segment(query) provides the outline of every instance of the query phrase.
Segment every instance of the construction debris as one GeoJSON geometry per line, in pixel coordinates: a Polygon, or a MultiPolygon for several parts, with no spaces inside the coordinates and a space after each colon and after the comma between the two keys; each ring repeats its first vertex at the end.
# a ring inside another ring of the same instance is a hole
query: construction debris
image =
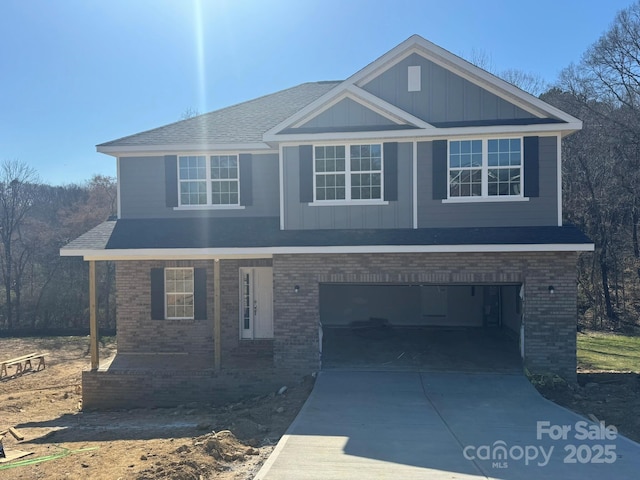
{"type": "MultiPolygon", "coordinates": [[[[12,450],[5,453],[4,457],[0,455],[0,464],[3,464],[21,458],[28,456],[33,454],[33,452],[29,452],[20,450],[12,450]]],[[[1,470],[5,468],[0,468],[1,470]]]]}

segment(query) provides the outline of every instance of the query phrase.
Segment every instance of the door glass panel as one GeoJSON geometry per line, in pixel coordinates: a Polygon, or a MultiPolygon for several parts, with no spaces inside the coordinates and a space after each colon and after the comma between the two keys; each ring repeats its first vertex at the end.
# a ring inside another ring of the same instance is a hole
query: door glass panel
{"type": "Polygon", "coordinates": [[[240,334],[242,339],[273,338],[273,276],[271,267],[242,267],[240,271],[240,313],[240,334]]]}
{"type": "Polygon", "coordinates": [[[251,306],[250,283],[250,276],[247,272],[243,277],[243,329],[247,330],[251,328],[251,306]]]}

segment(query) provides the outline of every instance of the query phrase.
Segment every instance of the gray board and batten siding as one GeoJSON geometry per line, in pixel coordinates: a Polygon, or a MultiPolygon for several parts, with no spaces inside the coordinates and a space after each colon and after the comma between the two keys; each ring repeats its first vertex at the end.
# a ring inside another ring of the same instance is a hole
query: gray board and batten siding
{"type": "Polygon", "coordinates": [[[537,117],[490,92],[430,61],[414,52],[361,87],[372,94],[429,123],[460,122],[524,119],[537,117]],[[421,66],[421,91],[408,92],[408,66],[421,66]]]}
{"type": "Polygon", "coordinates": [[[397,200],[389,200],[387,204],[381,205],[357,205],[349,204],[343,205],[321,206],[309,205],[310,199],[302,200],[300,195],[301,173],[300,147],[283,147],[284,225],[285,230],[315,229],[413,228],[412,143],[397,143],[397,200]]]}
{"type": "Polygon", "coordinates": [[[345,98],[301,126],[302,129],[311,128],[321,129],[325,128],[356,127],[394,127],[396,124],[383,116],[371,110],[349,98],[345,98]]]}
{"type": "MultiPolygon", "coordinates": [[[[418,142],[417,149],[417,206],[418,228],[506,226],[532,226],[557,225],[558,200],[557,183],[557,137],[538,137],[538,163],[539,193],[526,201],[443,203],[441,199],[433,199],[433,142],[418,142]]],[[[121,218],[181,218],[198,216],[219,217],[279,217],[278,159],[276,154],[252,155],[251,170],[251,204],[241,209],[176,210],[168,205],[164,156],[146,157],[128,157],[120,159],[121,218]]],[[[288,230],[305,229],[394,228],[413,228],[412,142],[397,143],[397,199],[382,205],[353,205],[313,206],[300,198],[300,164],[299,147],[287,147],[283,148],[284,210],[284,228],[288,230]]],[[[525,170],[525,183],[532,180],[525,170]]]]}
{"type": "Polygon", "coordinates": [[[241,204],[245,203],[244,209],[193,209],[175,210],[167,197],[167,183],[172,183],[177,187],[177,177],[167,182],[167,178],[172,172],[167,172],[165,156],[133,157],[124,157],[119,159],[119,172],[121,213],[119,218],[181,218],[198,216],[219,217],[279,217],[279,193],[278,154],[255,154],[250,156],[249,180],[243,186],[250,185],[250,205],[242,201],[243,173],[241,165],[240,178],[241,204]]]}
{"type": "MultiPolygon", "coordinates": [[[[417,149],[417,196],[418,228],[444,228],[465,226],[472,227],[525,226],[553,226],[558,224],[557,156],[557,136],[536,137],[538,146],[538,168],[530,172],[524,166],[525,195],[527,195],[527,182],[535,182],[537,191],[528,197],[529,201],[516,201],[445,203],[440,199],[434,198],[433,179],[434,172],[433,159],[434,142],[418,142],[417,149]],[[537,174],[537,179],[530,178],[537,174]]],[[[525,164],[527,159],[525,150],[525,164]]]]}

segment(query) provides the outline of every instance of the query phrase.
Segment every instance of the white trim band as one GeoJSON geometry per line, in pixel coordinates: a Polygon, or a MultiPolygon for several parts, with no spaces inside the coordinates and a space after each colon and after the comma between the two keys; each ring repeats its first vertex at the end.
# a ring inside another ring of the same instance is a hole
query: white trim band
{"type": "Polygon", "coordinates": [[[308,246],[259,247],[253,248],[211,248],[157,249],[112,249],[108,250],[60,249],[60,256],[82,256],[86,260],[139,260],[162,259],[211,259],[270,258],[274,255],[283,254],[317,254],[412,253],[471,253],[494,252],[585,252],[594,250],[594,244],[581,244],[517,244],[457,245],[396,245],[308,246]]]}

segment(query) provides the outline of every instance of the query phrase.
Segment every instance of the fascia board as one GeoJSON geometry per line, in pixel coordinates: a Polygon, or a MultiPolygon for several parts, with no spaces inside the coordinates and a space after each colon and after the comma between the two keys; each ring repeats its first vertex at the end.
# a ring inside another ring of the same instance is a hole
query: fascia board
{"type": "Polygon", "coordinates": [[[441,139],[450,139],[454,137],[467,137],[491,135],[544,134],[554,135],[560,132],[564,136],[581,128],[581,121],[576,124],[547,124],[525,125],[505,125],[474,127],[463,127],[418,129],[387,131],[343,132],[334,132],[311,134],[307,133],[303,134],[281,134],[265,140],[269,141],[290,142],[319,141],[346,140],[379,139],[416,139],[420,141],[425,141],[441,139]]]}
{"type": "Polygon", "coordinates": [[[124,249],[102,250],[60,249],[60,256],[82,257],[86,260],[133,260],[166,259],[209,259],[213,258],[228,259],[251,258],[270,258],[274,255],[283,254],[358,254],[367,253],[371,254],[400,253],[460,253],[505,252],[581,252],[594,251],[594,244],[584,244],[517,244],[459,245],[396,245],[310,246],[238,248],[166,249],[124,249]]]}
{"type": "Polygon", "coordinates": [[[237,151],[259,153],[277,153],[277,148],[272,147],[266,143],[261,142],[259,143],[244,143],[236,144],[232,143],[224,144],[205,144],[201,143],[185,144],[157,145],[123,146],[102,146],[98,145],[96,148],[97,152],[102,153],[116,157],[151,155],[175,153],[225,151],[237,151]]]}
{"type": "Polygon", "coordinates": [[[168,260],[187,259],[196,260],[219,259],[259,259],[272,258],[272,254],[268,253],[262,253],[253,251],[241,251],[235,252],[232,250],[246,250],[244,249],[151,249],[129,250],[80,250],[60,249],[60,256],[65,257],[81,257],[85,260],[108,261],[143,260],[168,260]]]}

